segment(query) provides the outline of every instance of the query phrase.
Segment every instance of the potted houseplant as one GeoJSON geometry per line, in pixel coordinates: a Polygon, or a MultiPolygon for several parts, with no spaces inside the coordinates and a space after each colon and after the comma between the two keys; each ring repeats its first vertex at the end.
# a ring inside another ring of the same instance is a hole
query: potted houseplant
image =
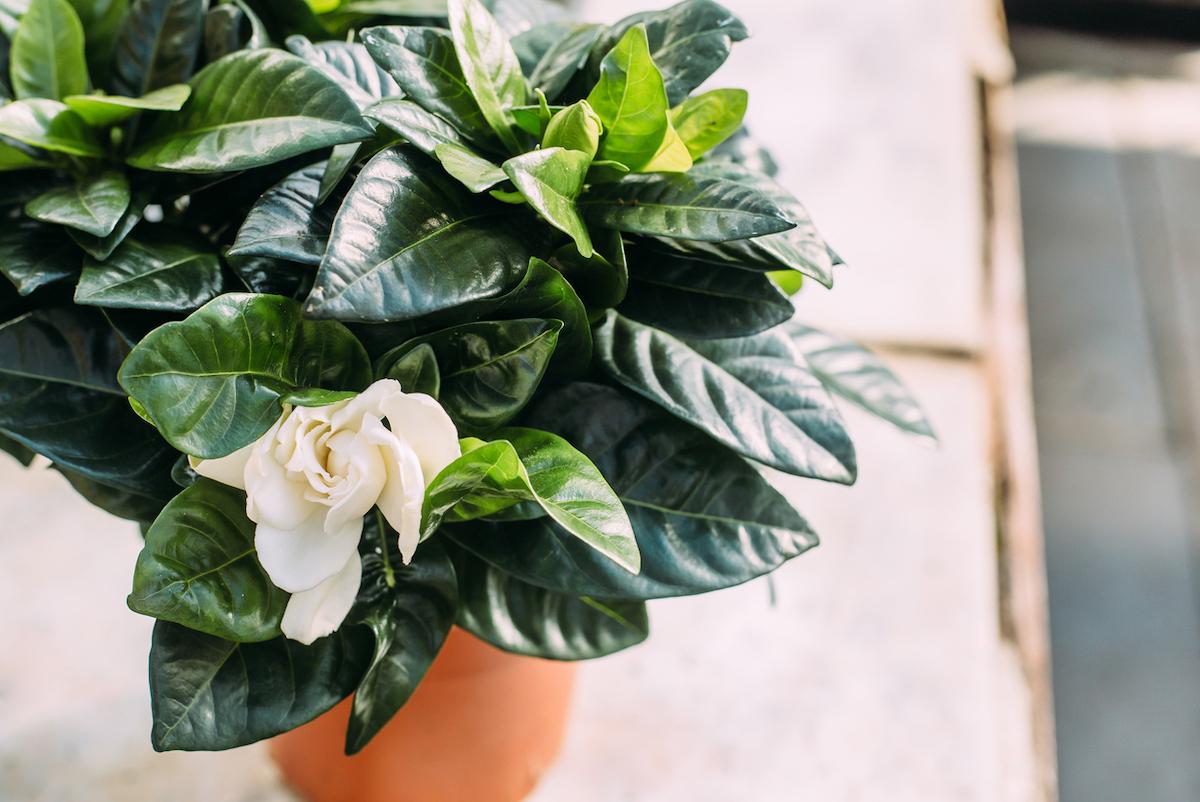
{"type": "Polygon", "coordinates": [[[837,259],[741,125],[748,96],[735,88],[695,92],[749,31],[727,8],[701,0],[603,25],[527,21],[505,2],[366,0],[307,5],[294,0],[37,0],[0,8],[0,319],[0,446],[25,463],[42,453],[89,502],[140,524],[147,541],[135,567],[129,607],[157,619],[149,661],[155,749],[226,749],[293,731],[342,702],[345,752],[361,751],[411,698],[454,626],[507,653],[570,662],[635,646],[648,635],[646,600],[718,590],[761,576],[817,544],[811,528],[755,467],[852,484],[856,457],[831,391],[922,437],[933,438],[921,411],[887,369],[861,347],[797,323],[789,296],[805,277],[830,286],[837,259]]]}

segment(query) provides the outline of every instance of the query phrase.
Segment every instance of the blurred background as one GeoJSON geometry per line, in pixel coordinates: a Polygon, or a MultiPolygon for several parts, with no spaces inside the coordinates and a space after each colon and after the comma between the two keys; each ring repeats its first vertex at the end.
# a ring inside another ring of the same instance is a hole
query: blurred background
{"type": "MultiPolygon", "coordinates": [[[[843,0],[725,0],[755,30],[708,86],[750,89],[749,127],[780,165],[779,180],[805,203],[825,237],[846,261],[832,291],[806,285],[797,300],[801,320],[865,341],[903,378],[926,407],[942,445],[929,450],[876,420],[844,410],[860,455],[860,481],[850,488],[773,476],[822,537],[822,545],[764,580],[708,596],[652,603],[649,642],[582,667],[565,753],[532,797],[533,802],[699,802],[820,800],[856,802],[1200,802],[1200,281],[1200,2],[1111,0],[843,0]]],[[[261,744],[220,754],[152,753],[145,669],[151,623],[123,605],[140,542],[136,529],[87,505],[53,472],[0,457],[0,800],[279,802],[292,800],[261,744]]],[[[571,5],[574,17],[607,23],[668,0],[586,0],[571,5]]]]}

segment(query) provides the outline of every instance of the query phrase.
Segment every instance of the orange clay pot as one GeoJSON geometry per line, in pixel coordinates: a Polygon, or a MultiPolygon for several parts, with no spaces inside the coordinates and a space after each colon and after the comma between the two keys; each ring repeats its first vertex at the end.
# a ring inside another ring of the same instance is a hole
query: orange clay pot
{"type": "Polygon", "coordinates": [[[350,698],[310,723],[271,740],[271,752],[289,785],[309,802],[517,802],[530,793],[556,756],[563,740],[576,665],[514,655],[499,650],[456,627],[412,698],[360,753],[351,757],[344,756],[344,741],[351,702],[350,698]]]}

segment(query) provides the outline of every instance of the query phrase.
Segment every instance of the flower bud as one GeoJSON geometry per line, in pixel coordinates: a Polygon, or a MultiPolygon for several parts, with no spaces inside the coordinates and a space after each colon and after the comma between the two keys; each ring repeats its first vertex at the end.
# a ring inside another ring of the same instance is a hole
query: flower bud
{"type": "Polygon", "coordinates": [[[601,120],[585,99],[559,111],[551,119],[547,127],[542,144],[544,148],[559,147],[583,152],[594,158],[597,153],[602,126],[601,120]]]}

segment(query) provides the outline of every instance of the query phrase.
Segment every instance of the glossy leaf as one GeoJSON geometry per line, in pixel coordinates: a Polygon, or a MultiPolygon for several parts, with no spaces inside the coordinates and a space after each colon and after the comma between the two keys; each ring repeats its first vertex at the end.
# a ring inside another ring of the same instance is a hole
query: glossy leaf
{"type": "Polygon", "coordinates": [[[44,99],[27,99],[0,106],[0,136],[6,136],[37,148],[79,156],[103,158],[104,151],[92,130],[86,126],[81,118],[60,102],[44,99]]]}
{"type": "Polygon", "coordinates": [[[504,572],[451,542],[447,543],[459,580],[458,626],[504,651],[548,659],[567,660],[592,659],[616,652],[642,642],[649,635],[649,623],[644,602],[634,601],[600,602],[555,592],[527,583],[504,572]]]}
{"type": "Polygon", "coordinates": [[[188,312],[197,309],[226,290],[219,257],[202,241],[192,242],[190,237],[165,232],[150,238],[128,238],[103,262],[89,256],[85,259],[83,272],[75,293],[75,301],[79,304],[111,308],[188,312]]]}
{"type": "Polygon", "coordinates": [[[89,74],[96,85],[107,86],[112,51],[118,31],[128,6],[128,0],[70,0],[81,21],[85,34],[85,52],[89,74]]]}
{"type": "Polygon", "coordinates": [[[403,137],[410,143],[428,155],[433,156],[437,146],[442,144],[460,146],[465,146],[465,142],[455,128],[443,119],[427,111],[415,103],[405,100],[385,100],[371,106],[364,110],[364,116],[378,121],[403,137]]]}
{"type": "Polygon", "coordinates": [[[51,166],[48,162],[42,161],[37,155],[38,151],[24,147],[0,136],[0,172],[12,171],[51,166]]]}
{"type": "Polygon", "coordinates": [[[792,225],[787,231],[712,245],[705,242],[687,242],[676,239],[659,241],[658,247],[684,253],[695,259],[765,271],[785,269],[798,271],[815,279],[826,286],[832,286],[832,256],[804,207],[789,193],[765,174],[728,161],[707,161],[694,167],[688,176],[701,183],[713,180],[735,184],[771,201],[792,225]]]}
{"type": "Polygon", "coordinates": [[[228,294],[218,297],[181,322],[164,325],[148,334],[127,358],[120,372],[121,385],[142,404],[165,438],[183,452],[202,458],[222,457],[256,440],[277,421],[283,411],[281,396],[297,388],[316,387],[337,390],[363,390],[371,381],[370,367],[361,345],[340,323],[303,320],[298,303],[282,297],[248,294],[228,294]]]}
{"type": "Polygon", "coordinates": [[[191,77],[203,38],[206,3],[202,0],[131,0],[113,47],[110,87],[115,94],[137,98],[164,87],[185,82],[191,77]]]}
{"type": "Polygon", "coordinates": [[[487,140],[493,135],[488,123],[466,80],[454,43],[447,32],[432,28],[393,26],[364,29],[359,33],[374,60],[391,74],[407,97],[430,113],[442,118],[465,136],[487,140]]]}
{"type": "Polygon", "coordinates": [[[586,153],[554,147],[538,150],[510,159],[503,164],[504,172],[532,206],[552,225],[570,236],[575,243],[582,257],[589,258],[594,251],[589,233],[575,205],[575,198],[581,193],[591,159],[586,153]]]}
{"type": "Polygon", "coordinates": [[[246,517],[246,492],[203,477],[172,499],[147,532],[144,546],[137,560],[128,606],[137,613],[172,622],[222,638],[240,642],[258,642],[281,636],[279,626],[290,595],[275,586],[257,559],[254,542],[256,525],[246,517]]]}
{"type": "Polygon", "coordinates": [[[698,158],[730,137],[740,128],[748,104],[748,92],[740,89],[717,89],[688,99],[671,110],[671,121],[693,159],[698,158]]]}
{"type": "Polygon", "coordinates": [[[366,627],[345,627],[307,647],[284,636],[260,643],[238,643],[160,620],[155,626],[150,655],[150,684],[153,725],[150,741],[156,750],[219,750],[245,745],[294,729],[332,708],[357,687],[371,661],[372,635],[366,627]]]}
{"type": "Polygon", "coordinates": [[[311,290],[316,273],[315,266],[270,257],[250,256],[227,256],[225,260],[231,269],[252,292],[265,294],[280,295],[301,301],[311,290]]]}
{"type": "Polygon", "coordinates": [[[130,204],[109,234],[101,238],[75,229],[68,229],[68,234],[78,245],[98,260],[106,259],[125,239],[140,221],[151,196],[146,190],[132,193],[130,204]]]}
{"type": "Polygon", "coordinates": [[[645,599],[701,593],[739,584],[767,573],[816,544],[817,539],[807,524],[753,467],[696,429],[649,404],[610,387],[577,382],[546,396],[525,418],[529,424],[562,436],[592,460],[619,496],[629,514],[641,555],[641,572],[634,576],[588,547],[547,519],[498,523],[481,520],[443,526],[443,532],[464,548],[516,579],[560,593],[598,599],[645,599]]]}
{"type": "Polygon", "coordinates": [[[356,104],[361,111],[380,100],[401,95],[400,87],[387,71],[377,65],[364,45],[358,43],[331,41],[314,44],[302,36],[290,36],[285,44],[289,50],[321,71],[337,83],[356,104]]]}
{"type": "MultiPolygon", "coordinates": [[[[247,35],[245,30],[249,25],[249,19],[245,10],[234,2],[225,2],[211,8],[205,13],[203,23],[203,45],[205,60],[213,61],[242,49],[254,34],[247,35]]],[[[263,41],[254,46],[264,46],[263,41]]]]}
{"type": "Polygon", "coordinates": [[[422,343],[400,357],[388,368],[388,377],[398,380],[402,389],[405,393],[424,393],[436,399],[440,396],[441,376],[435,352],[428,343],[422,343]]]}
{"type": "Polygon", "coordinates": [[[434,150],[434,154],[446,171],[474,193],[482,192],[507,179],[505,171],[488,160],[478,156],[465,147],[453,144],[439,143],[434,150]]]}
{"type": "Polygon", "coordinates": [[[591,257],[584,259],[574,244],[569,243],[556,251],[551,260],[554,265],[567,279],[589,309],[606,309],[617,305],[624,299],[628,287],[629,279],[624,246],[620,232],[609,229],[600,229],[593,241],[594,251],[591,257]]]}
{"type": "Polygon", "coordinates": [[[706,161],[721,161],[732,162],[773,178],[778,172],[778,167],[770,153],[751,137],[747,128],[743,125],[736,132],[706,155],[706,161]]]}
{"type": "Polygon", "coordinates": [[[330,242],[304,313],[312,317],[364,321],[403,320],[498,295],[514,287],[526,271],[530,255],[519,227],[504,209],[471,194],[437,164],[409,146],[396,146],[378,154],[364,167],[344,201],[333,226],[330,242]]]}
{"type": "Polygon", "coordinates": [[[569,22],[561,21],[552,21],[534,25],[513,35],[510,41],[520,63],[522,71],[526,77],[531,76],[540,61],[554,44],[568,34],[575,26],[569,22]]]}
{"type": "Polygon", "coordinates": [[[922,409],[907,389],[879,358],[861,345],[796,322],[788,322],[785,329],[807,360],[814,373],[829,390],[904,431],[936,443],[936,437],[922,409]]]}
{"type": "Polygon", "coordinates": [[[318,265],[325,253],[334,219],[348,187],[336,192],[337,198],[334,202],[318,205],[317,201],[327,162],[319,162],[290,175],[263,194],[247,214],[228,256],[264,256],[290,260],[304,264],[318,265]]]}
{"type": "Polygon", "coordinates": [[[82,265],[82,253],[64,234],[59,226],[27,218],[0,222],[0,269],[15,286],[22,295],[28,295],[43,286],[79,276],[82,265]]]}
{"type": "Polygon", "coordinates": [[[76,12],[67,0],[32,0],[11,43],[11,76],[14,93],[18,99],[41,98],[58,101],[69,95],[87,93],[89,86],[84,44],[84,29],[76,12]]]}
{"type": "Polygon", "coordinates": [[[168,475],[178,455],[159,435],[134,414],[115,376],[126,349],[100,312],[74,306],[39,310],[12,320],[0,328],[0,431],[65,468],[112,487],[163,500],[171,498],[177,490],[168,475]]]}
{"type": "Polygon", "coordinates": [[[323,25],[306,0],[245,0],[245,4],[256,14],[267,29],[272,39],[277,42],[285,41],[286,37],[293,34],[302,35],[313,41],[318,41],[328,38],[329,32],[323,25]]]}
{"type": "Polygon", "coordinates": [[[633,26],[602,61],[600,79],[586,99],[604,123],[605,134],[598,156],[602,159],[617,161],[635,172],[648,164],[658,152],[666,137],[669,126],[669,106],[661,75],[650,56],[644,28],[633,26]]]}
{"type": "Polygon", "coordinates": [[[439,399],[461,434],[479,435],[492,431],[508,422],[529,402],[545,374],[563,325],[559,320],[519,319],[502,321],[485,321],[463,324],[414,339],[383,356],[377,364],[376,374],[389,377],[392,365],[411,350],[423,344],[431,346],[436,356],[440,374],[439,399]]]}
{"type": "Polygon", "coordinates": [[[591,49],[604,31],[604,26],[591,24],[577,25],[565,36],[557,40],[545,53],[538,62],[530,77],[530,83],[543,91],[548,99],[555,99],[563,91],[574,76],[586,63],[591,49]]]}
{"type": "Polygon", "coordinates": [[[680,337],[706,339],[748,336],[764,331],[790,319],[795,311],[787,297],[766,274],[711,265],[651,251],[632,251],[631,289],[617,310],[624,316],[680,337]]]}
{"type": "Polygon", "coordinates": [[[103,484],[59,465],[53,465],[54,469],[64,476],[74,489],[90,503],[119,518],[136,522],[146,531],[164,507],[165,501],[103,484]]]}
{"type": "Polygon", "coordinates": [[[856,477],[854,448],[829,395],[786,334],[777,330],[740,338],[684,341],[611,312],[601,326],[594,331],[596,359],[605,372],[622,385],[647,398],[745,456],[788,473],[850,484],[856,477]]]}
{"type": "Polygon", "coordinates": [[[576,202],[589,224],[628,232],[711,242],[715,242],[764,236],[796,227],[772,198],[757,189],[738,182],[718,177],[696,176],[691,173],[672,173],[630,176],[614,183],[593,186],[576,202]]]}
{"type": "Polygon", "coordinates": [[[57,223],[99,237],[104,237],[111,233],[129,206],[131,198],[129,183],[123,172],[111,170],[80,178],[72,185],[51,190],[26,205],[25,212],[30,217],[50,223],[57,223]]]}
{"type": "Polygon", "coordinates": [[[624,18],[608,30],[592,50],[595,65],[633,26],[645,26],[650,53],[663,76],[670,105],[678,104],[720,67],[730,53],[733,43],[747,38],[750,34],[745,25],[729,11],[712,0],[687,0],[662,11],[638,13],[624,18]]]}
{"type": "MultiPolygon", "coordinates": [[[[422,543],[410,564],[404,566],[394,545],[396,535],[376,520],[376,532],[380,526],[386,534],[386,544],[373,543],[363,556],[363,580],[355,608],[351,612],[347,622],[362,620],[375,633],[375,645],[369,668],[355,690],[346,737],[346,754],[353,754],[362,749],[411,697],[449,634],[456,611],[458,589],[453,565],[439,542],[422,543]],[[390,575],[384,568],[384,554],[390,561],[390,575]]],[[[363,542],[369,544],[371,531],[363,542]]]]}
{"type": "Polygon", "coordinates": [[[524,105],[527,99],[528,87],[519,62],[508,38],[490,13],[476,0],[448,0],[448,13],[451,33],[466,82],[477,102],[484,117],[501,142],[511,154],[521,153],[523,149],[514,131],[515,122],[510,111],[511,107],[524,105]]]}
{"type": "Polygon", "coordinates": [[[64,102],[88,124],[97,127],[111,126],[127,119],[144,110],[155,111],[178,111],[190,96],[191,88],[185,84],[176,84],[159,89],[138,98],[133,98],[116,95],[75,95],[64,98],[64,102]]]}
{"type": "Polygon", "coordinates": [[[356,107],[332,80],[296,56],[269,49],[238,52],[205,67],[190,82],[193,97],[179,114],[161,115],[127,159],[132,166],[146,169],[197,172],[239,170],[270,164],[319,148],[367,138],[374,132],[363,123],[356,107]]]}

